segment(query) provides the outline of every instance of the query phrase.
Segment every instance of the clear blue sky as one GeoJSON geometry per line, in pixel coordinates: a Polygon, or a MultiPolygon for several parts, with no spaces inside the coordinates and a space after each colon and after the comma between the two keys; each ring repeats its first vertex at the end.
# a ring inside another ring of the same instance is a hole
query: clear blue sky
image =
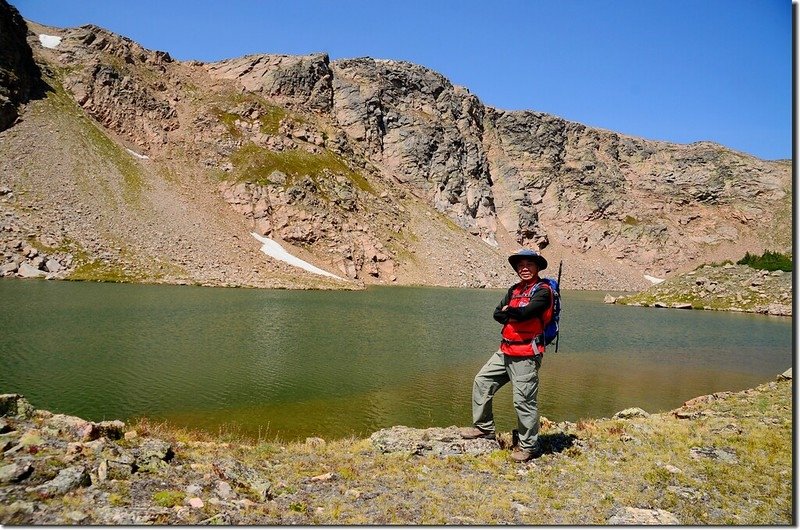
{"type": "Polygon", "coordinates": [[[334,59],[366,56],[407,61],[429,67],[477,95],[486,104],[500,109],[541,111],[589,125],[649,139],[688,143],[705,139],[766,159],[792,158],[792,3],[788,0],[404,0],[59,0],[10,0],[26,19],[57,27],[71,27],[92,23],[131,38],[147,48],[169,52],[175,59],[213,61],[257,53],[302,54],[325,51],[334,59]]]}

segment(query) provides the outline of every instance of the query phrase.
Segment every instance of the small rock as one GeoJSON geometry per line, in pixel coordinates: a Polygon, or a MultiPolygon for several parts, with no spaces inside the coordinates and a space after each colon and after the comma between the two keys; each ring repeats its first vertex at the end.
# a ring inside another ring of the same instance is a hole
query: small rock
{"type": "Polygon", "coordinates": [[[679,497],[693,501],[697,501],[704,500],[702,494],[696,490],[692,488],[679,486],[668,486],[666,490],[672,493],[679,497]]]}
{"type": "Polygon", "coordinates": [[[62,469],[55,478],[35,488],[31,488],[30,491],[50,495],[62,495],[76,488],[90,485],[90,477],[85,467],[80,466],[73,467],[62,469]]]}
{"type": "Polygon", "coordinates": [[[190,506],[198,509],[204,507],[204,502],[198,497],[192,497],[187,501],[190,506]]]}
{"type": "Polygon", "coordinates": [[[213,463],[213,468],[219,477],[225,480],[229,480],[237,485],[248,488],[256,494],[262,502],[267,499],[271,498],[271,494],[272,484],[267,480],[261,477],[257,471],[236,460],[228,458],[213,463]]]}
{"type": "Polygon", "coordinates": [[[791,367],[777,377],[778,381],[785,380],[792,380],[792,369],[791,367]]]}
{"type": "Polygon", "coordinates": [[[638,417],[646,418],[651,415],[642,409],[637,407],[633,407],[620,411],[613,415],[613,419],[626,419],[638,417]]]}
{"type": "Polygon", "coordinates": [[[108,477],[108,460],[103,459],[98,466],[96,474],[99,482],[104,482],[108,477]]]}
{"type": "Polygon", "coordinates": [[[531,508],[517,502],[513,502],[511,506],[515,510],[521,514],[526,514],[532,512],[531,508]]]}
{"type": "Polygon", "coordinates": [[[33,468],[30,462],[17,462],[0,467],[0,484],[4,484],[21,482],[32,474],[33,468]]]}
{"type": "Polygon", "coordinates": [[[349,489],[345,491],[345,495],[346,497],[350,497],[354,499],[356,499],[360,498],[362,494],[360,490],[356,489],[349,489]]]}
{"type": "Polygon", "coordinates": [[[692,447],[690,451],[690,456],[695,459],[704,458],[710,458],[724,462],[734,464],[738,462],[738,458],[733,450],[728,448],[723,448],[707,447],[703,448],[699,447],[692,447]]]}
{"type": "Polygon", "coordinates": [[[313,482],[323,482],[328,481],[332,479],[334,475],[330,472],[327,473],[312,477],[310,480],[313,482]]]}
{"type": "Polygon", "coordinates": [[[674,514],[665,510],[657,509],[643,509],[631,507],[625,507],[620,510],[608,520],[608,524],[613,525],[680,525],[680,522],[674,514]]]}
{"type": "Polygon", "coordinates": [[[76,510],[65,513],[65,517],[69,520],[75,523],[79,523],[83,521],[87,518],[89,514],[76,510]]]}
{"type": "Polygon", "coordinates": [[[609,294],[606,294],[603,301],[606,304],[613,304],[616,302],[616,298],[613,296],[609,294]]]}
{"type": "Polygon", "coordinates": [[[682,470],[670,464],[659,464],[660,467],[672,474],[681,474],[682,470]]]}
{"type": "Polygon", "coordinates": [[[327,444],[324,439],[317,437],[308,437],[305,441],[306,445],[311,448],[318,448],[323,447],[327,444]]]}
{"type": "Polygon", "coordinates": [[[228,500],[235,496],[232,488],[229,483],[220,480],[216,484],[214,491],[217,496],[224,500],[228,500]]]}
{"type": "Polygon", "coordinates": [[[196,484],[193,484],[186,487],[185,490],[188,496],[195,497],[193,496],[198,496],[202,491],[202,487],[196,484]]]}

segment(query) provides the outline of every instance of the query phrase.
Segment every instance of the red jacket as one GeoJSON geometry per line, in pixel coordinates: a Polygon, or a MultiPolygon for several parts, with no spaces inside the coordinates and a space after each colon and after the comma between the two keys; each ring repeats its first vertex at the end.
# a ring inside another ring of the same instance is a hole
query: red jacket
{"type": "Polygon", "coordinates": [[[495,319],[504,324],[501,332],[502,338],[500,349],[503,353],[510,356],[525,357],[543,354],[545,350],[544,344],[534,340],[543,333],[545,325],[552,319],[553,307],[553,296],[548,284],[541,282],[537,276],[528,282],[521,282],[513,286],[495,311],[495,319]],[[502,308],[507,305],[508,309],[504,311],[502,308]]]}

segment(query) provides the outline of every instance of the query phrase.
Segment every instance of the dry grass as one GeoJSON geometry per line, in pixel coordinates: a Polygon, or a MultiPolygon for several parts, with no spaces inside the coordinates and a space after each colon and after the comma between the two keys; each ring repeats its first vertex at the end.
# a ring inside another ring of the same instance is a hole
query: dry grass
{"type": "MultiPolygon", "coordinates": [[[[575,424],[544,424],[542,440],[569,442],[524,465],[511,462],[508,449],[499,449],[486,455],[416,456],[406,453],[382,453],[368,440],[352,438],[332,441],[311,440],[283,445],[274,440],[250,441],[234,430],[211,434],[175,428],[163,423],[141,420],[130,426],[139,436],[117,442],[121,448],[134,448],[146,436],[170,441],[176,455],[170,465],[149,473],[135,473],[130,480],[107,481],[48,501],[57,512],[77,510],[95,516],[98,493],[109,506],[135,510],[151,510],[158,524],[195,524],[203,521],[245,525],[440,524],[590,525],[603,524],[621,507],[662,509],[673,513],[683,525],[783,525],[793,523],[792,458],[792,381],[781,381],[752,390],[706,400],[681,408],[681,415],[661,414],[644,418],[583,420],[575,424]],[[220,463],[234,459],[270,484],[266,500],[249,486],[231,481],[236,497],[234,502],[212,503],[220,463]],[[206,504],[200,509],[190,510],[186,505],[190,496],[199,496],[206,504]]],[[[0,522],[25,522],[20,513],[11,516],[0,508],[0,522]]],[[[37,471],[52,479],[59,468],[37,471]]]]}

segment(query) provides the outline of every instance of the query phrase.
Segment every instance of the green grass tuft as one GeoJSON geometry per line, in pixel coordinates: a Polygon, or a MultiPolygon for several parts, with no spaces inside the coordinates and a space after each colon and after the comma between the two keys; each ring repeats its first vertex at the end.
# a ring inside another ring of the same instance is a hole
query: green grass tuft
{"type": "Polygon", "coordinates": [[[154,503],[160,506],[169,508],[181,505],[185,499],[185,493],[177,490],[161,490],[163,491],[158,491],[153,494],[152,499],[154,503]]]}

